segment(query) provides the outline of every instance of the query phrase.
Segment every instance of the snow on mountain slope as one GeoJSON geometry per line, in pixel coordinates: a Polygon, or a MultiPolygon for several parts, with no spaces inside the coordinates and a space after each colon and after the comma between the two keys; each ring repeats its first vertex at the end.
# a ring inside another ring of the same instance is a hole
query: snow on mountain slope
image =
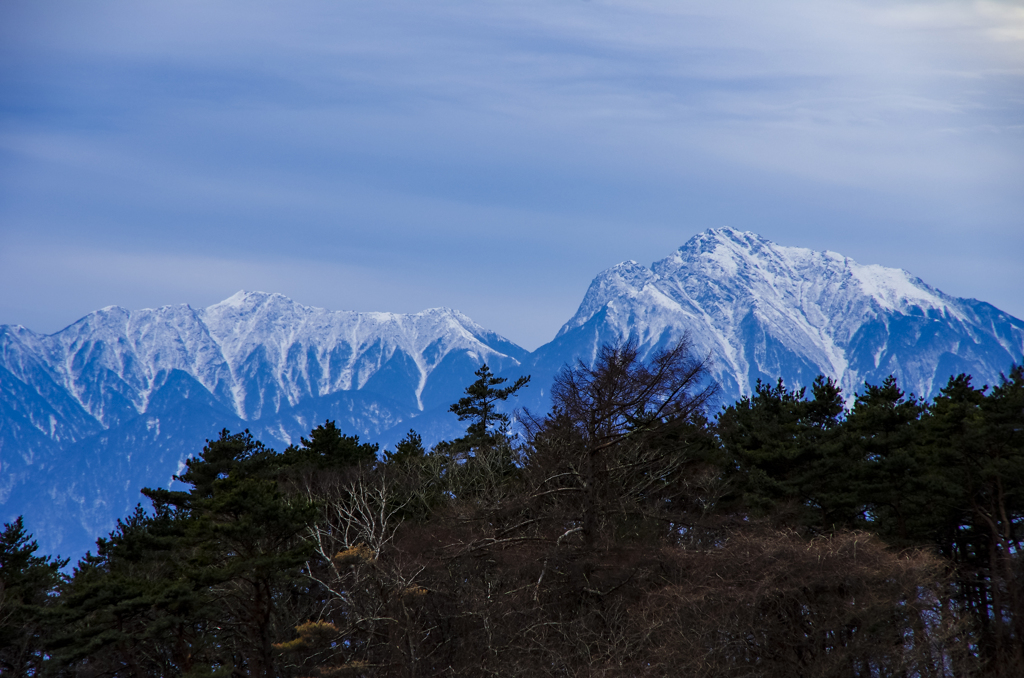
{"type": "Polygon", "coordinates": [[[339,391],[375,389],[395,399],[412,402],[418,410],[436,404],[427,385],[431,375],[452,353],[465,352],[475,363],[486,362],[503,367],[516,364],[526,351],[474,323],[460,312],[444,308],[432,309],[416,314],[334,312],[302,306],[280,295],[241,293],[200,312],[205,325],[220,348],[233,378],[233,406],[238,415],[247,419],[263,417],[269,404],[274,413],[284,406],[293,406],[310,395],[321,396],[339,391]],[[386,392],[397,386],[399,393],[386,392]]]}
{"type": "Polygon", "coordinates": [[[996,383],[1000,373],[1024,355],[1024,323],[985,303],[948,296],[902,270],[861,264],[835,253],[780,246],[754,234],[725,228],[704,231],[649,269],[629,260],[595,277],[576,314],[562,328],[553,343],[537,350],[533,365],[553,365],[552,356],[589,359],[600,343],[634,337],[648,353],[689,333],[697,352],[713,356],[713,372],[722,385],[726,401],[752,392],[755,381],[782,378],[791,386],[807,386],[819,373],[835,378],[850,397],[867,381],[875,383],[894,373],[905,391],[933,396],[951,375],[968,371],[981,383],[996,383]]]}
{"type": "Polygon", "coordinates": [[[109,526],[139,499],[138,490],[145,485],[166,485],[185,457],[200,452],[204,441],[226,427],[236,432],[246,426],[271,447],[285,447],[330,417],[344,430],[372,440],[424,412],[431,413],[456,401],[482,361],[499,371],[517,367],[528,352],[453,310],[442,308],[407,314],[332,311],[300,305],[279,294],[241,292],[222,302],[201,310],[183,305],[133,311],[108,306],[51,335],[39,335],[21,327],[0,326],[0,497],[6,521],[23,514],[44,524],[36,533],[46,550],[82,553],[99,534],[96,526],[109,526]]]}
{"type": "Polygon", "coordinates": [[[280,295],[244,291],[203,310],[183,305],[133,311],[112,307],[96,311],[54,335],[39,335],[21,327],[0,326],[0,498],[6,522],[22,513],[46,552],[79,555],[139,500],[139,487],[166,485],[183,460],[225,427],[235,431],[247,427],[269,446],[282,449],[328,418],[367,441],[393,443],[414,426],[428,442],[459,434],[458,422],[446,409],[461,396],[482,361],[504,377],[532,374],[532,382],[515,404],[543,412],[552,377],[567,363],[592,361],[601,345],[634,337],[647,354],[689,333],[696,353],[711,356],[724,403],[751,392],[756,381],[783,378],[788,386],[807,386],[820,373],[836,378],[848,396],[895,373],[904,391],[933,396],[952,374],[970,373],[977,383],[997,384],[999,374],[1024,357],[1024,323],[981,301],[949,297],[902,270],[859,264],[836,253],[780,246],[751,233],[719,228],[701,233],[649,268],[629,260],[596,276],[576,312],[552,341],[531,354],[453,310],[440,308],[409,315],[332,311],[300,305],[280,295]]]}
{"type": "Polygon", "coordinates": [[[48,401],[55,399],[52,382],[104,429],[146,412],[151,398],[174,370],[186,373],[242,420],[255,420],[308,399],[341,391],[370,389],[420,410],[439,403],[429,385],[432,374],[446,361],[465,354],[475,364],[486,360],[499,368],[515,365],[527,352],[451,309],[431,309],[418,314],[364,313],[333,311],[304,306],[278,294],[243,292],[201,311],[185,305],[131,311],[112,306],[89,315],[54,335],[43,336],[15,327],[0,327],[0,365],[48,401]]]}

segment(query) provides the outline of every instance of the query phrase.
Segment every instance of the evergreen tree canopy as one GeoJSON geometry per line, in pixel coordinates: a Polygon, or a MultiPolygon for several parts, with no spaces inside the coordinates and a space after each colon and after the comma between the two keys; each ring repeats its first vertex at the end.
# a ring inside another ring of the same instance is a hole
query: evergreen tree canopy
{"type": "Polygon", "coordinates": [[[385,462],[389,464],[408,464],[422,460],[426,453],[425,449],[422,442],[422,437],[414,430],[410,430],[403,439],[396,444],[394,452],[389,451],[384,453],[385,462]]]}
{"type": "Polygon", "coordinates": [[[358,436],[343,434],[333,420],[329,420],[311,431],[309,439],[301,437],[301,447],[291,446],[285,450],[283,464],[308,469],[346,468],[365,463],[373,463],[376,459],[379,448],[378,444],[360,443],[358,436]]]}
{"type": "Polygon", "coordinates": [[[497,403],[505,401],[529,383],[530,376],[522,376],[508,386],[501,387],[508,379],[495,376],[485,362],[475,373],[477,380],[465,388],[466,395],[450,407],[449,411],[455,413],[461,421],[469,421],[466,434],[460,441],[467,447],[475,447],[483,445],[493,445],[496,440],[495,433],[504,429],[511,423],[508,415],[497,410],[497,403]]]}
{"type": "Polygon", "coordinates": [[[254,440],[248,432],[232,435],[225,430],[217,441],[209,441],[200,456],[187,460],[186,471],[175,479],[189,486],[187,490],[148,488],[142,491],[155,505],[151,515],[140,508],[105,540],[98,541],[97,556],[88,555],[80,564],[64,595],[66,634],[55,646],[62,663],[101,666],[107,676],[159,676],[222,671],[229,675],[280,676],[280,660],[272,645],[287,636],[297,622],[295,607],[283,602],[309,588],[300,570],[313,551],[305,535],[317,512],[307,500],[284,495],[277,478],[286,459],[254,440]]]}
{"type": "Polygon", "coordinates": [[[25,530],[23,518],[19,516],[13,523],[5,523],[0,538],[0,675],[38,675],[44,655],[45,618],[51,612],[51,597],[62,580],[60,570],[69,560],[35,555],[38,545],[25,530]]]}
{"type": "Polygon", "coordinates": [[[805,389],[788,390],[780,379],[774,386],[757,381],[754,394],[724,408],[718,417],[717,432],[724,450],[732,465],[729,476],[735,488],[732,502],[761,515],[779,509],[795,514],[801,523],[821,525],[848,524],[850,520],[850,500],[845,496],[853,470],[837,455],[836,438],[845,413],[841,391],[833,380],[818,376],[812,386],[812,399],[806,399],[805,389]]]}

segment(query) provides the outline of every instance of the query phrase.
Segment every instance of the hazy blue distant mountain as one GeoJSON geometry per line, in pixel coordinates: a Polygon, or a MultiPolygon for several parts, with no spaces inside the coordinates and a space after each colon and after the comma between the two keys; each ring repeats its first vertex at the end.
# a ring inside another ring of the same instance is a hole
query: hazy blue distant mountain
{"type": "Polygon", "coordinates": [[[166,485],[185,460],[221,429],[249,430],[267,445],[280,450],[328,419],[368,442],[394,443],[413,427],[429,442],[459,434],[459,424],[448,411],[484,360],[502,376],[534,375],[517,404],[544,411],[552,377],[564,364],[591,360],[601,344],[634,337],[646,354],[689,333],[698,354],[710,356],[726,402],[751,392],[757,379],[807,386],[820,372],[837,379],[847,394],[894,373],[904,390],[931,397],[953,373],[970,372],[978,383],[992,383],[1024,354],[1024,322],[980,301],[949,297],[902,270],[861,265],[838,254],[776,245],[752,233],[721,229],[704,232],[649,268],[628,260],[596,276],[580,306],[553,341],[530,353],[449,308],[413,314],[336,312],[303,306],[280,295],[244,292],[203,310],[183,305],[136,312],[109,306],[52,335],[39,335],[21,327],[0,326],[0,501],[5,522],[22,513],[44,550],[78,557],[140,500],[140,487],[166,485]]]}
{"type": "MultiPolygon", "coordinates": [[[[237,432],[247,427],[267,445],[281,449],[329,418],[368,441],[400,438],[401,424],[422,413],[434,421],[456,400],[483,360],[499,371],[514,368],[528,352],[451,309],[433,309],[416,314],[335,312],[304,306],[277,294],[241,292],[219,304],[198,310],[185,305],[135,311],[110,306],[48,337],[19,327],[0,326],[0,496],[6,521],[22,513],[45,550],[79,554],[142,498],[137,491],[145,485],[166,486],[185,459],[225,427],[237,432]]],[[[443,423],[456,430],[452,414],[443,423]]]]}

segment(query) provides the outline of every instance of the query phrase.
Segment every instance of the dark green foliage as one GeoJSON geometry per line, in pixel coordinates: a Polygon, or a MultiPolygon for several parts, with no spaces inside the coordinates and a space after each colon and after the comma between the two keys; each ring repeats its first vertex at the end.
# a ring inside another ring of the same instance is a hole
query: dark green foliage
{"type": "Polygon", "coordinates": [[[450,411],[456,414],[460,421],[470,421],[465,436],[458,441],[467,447],[475,447],[485,445],[493,445],[501,431],[509,425],[509,416],[497,410],[497,403],[505,401],[529,383],[530,377],[524,375],[508,386],[498,389],[507,379],[495,376],[484,363],[474,374],[479,378],[465,389],[466,395],[450,407],[450,411]]]}
{"type": "Polygon", "coordinates": [[[509,399],[529,383],[530,376],[520,377],[510,385],[502,387],[508,379],[495,376],[484,363],[474,374],[478,378],[465,389],[465,396],[450,406],[449,411],[456,414],[460,421],[468,422],[465,435],[454,440],[440,442],[428,453],[424,468],[430,478],[425,478],[430,504],[435,506],[449,498],[480,498],[493,493],[517,472],[517,451],[509,434],[510,416],[497,410],[499,404],[509,399]]]}
{"type": "MultiPolygon", "coordinates": [[[[276,658],[272,646],[287,630],[290,620],[280,620],[276,601],[298,583],[299,569],[311,553],[310,545],[301,537],[316,515],[314,507],[301,499],[284,497],[274,475],[279,458],[246,433],[230,435],[225,431],[219,440],[208,444],[202,457],[189,460],[186,472],[176,479],[193,487],[187,492],[148,489],[143,491],[159,509],[169,507],[182,516],[183,528],[179,549],[187,551],[186,578],[218,597],[220,614],[234,622],[222,642],[231,657],[223,662],[245,670],[248,675],[267,676],[276,675],[276,658]]],[[[331,425],[312,437],[316,447],[301,459],[325,463],[336,458],[348,460],[359,446],[341,437],[331,425]]]]}
{"type": "Polygon", "coordinates": [[[774,387],[758,381],[753,395],[725,408],[719,416],[717,430],[724,449],[732,464],[728,476],[734,487],[732,502],[761,516],[779,510],[794,516],[798,523],[821,526],[851,525],[856,512],[855,501],[848,496],[854,472],[837,447],[837,435],[844,411],[841,391],[832,380],[818,377],[812,387],[812,400],[805,399],[805,390],[789,391],[780,380],[774,387]]]}
{"type": "Polygon", "coordinates": [[[283,453],[282,465],[291,466],[306,470],[322,470],[330,468],[335,469],[356,466],[360,464],[371,464],[377,460],[378,444],[360,443],[358,436],[350,436],[342,433],[337,427],[334,421],[329,420],[312,430],[309,439],[301,438],[301,447],[291,446],[283,453]]]}
{"type": "Polygon", "coordinates": [[[38,675],[42,665],[47,619],[52,610],[52,596],[61,581],[60,569],[67,564],[67,560],[35,555],[38,546],[25,529],[22,517],[18,517],[13,523],[5,524],[0,535],[0,674],[19,676],[38,675]]]}
{"type": "Polygon", "coordinates": [[[872,530],[897,545],[913,545],[910,533],[914,517],[927,514],[932,500],[927,489],[928,468],[918,446],[919,420],[925,409],[924,402],[902,392],[893,377],[889,377],[878,387],[866,383],[864,392],[859,394],[843,427],[842,443],[847,457],[856,462],[857,474],[848,481],[851,492],[866,509],[872,530]]]}
{"type": "MultiPolygon", "coordinates": [[[[869,530],[896,547],[923,547],[941,554],[955,574],[957,610],[966,616],[972,647],[988,675],[1017,675],[1024,662],[1024,569],[1021,546],[1024,523],[1024,367],[1017,366],[993,389],[973,387],[969,375],[954,376],[931,404],[903,393],[892,376],[878,386],[867,384],[845,417],[832,405],[817,423],[813,414],[822,382],[816,383],[814,401],[806,401],[802,392],[788,392],[780,383],[774,388],[759,385],[755,396],[726,409],[719,418],[718,434],[731,463],[730,474],[736,491],[733,505],[818,534],[851,525],[869,530]]],[[[824,388],[825,399],[838,403],[824,388]]]]}
{"type": "Polygon", "coordinates": [[[967,376],[953,378],[931,404],[903,393],[893,378],[863,388],[848,411],[836,383],[820,377],[807,391],[759,383],[753,395],[723,409],[715,423],[705,413],[716,388],[683,342],[643,362],[634,343],[601,349],[595,364],[565,368],[552,389],[554,409],[543,417],[525,416],[525,435],[516,442],[497,406],[525,385],[526,377],[507,385],[484,365],[453,410],[467,425],[466,436],[427,449],[413,430],[377,463],[378,447],[341,432],[330,420],[279,455],[243,433],[212,440],[178,479],[185,489],[146,489],[153,510],[136,509],[62,582],[59,561],[39,557],[20,520],[6,527],[1,539],[0,658],[4,675],[113,676],[348,676],[537,675],[670,676],[1020,676],[1024,665],[1024,567],[1020,542],[1024,519],[1024,368],[1016,367],[994,388],[975,388],[967,376]]]}
{"type": "Polygon", "coordinates": [[[396,444],[394,452],[386,451],[384,455],[386,464],[399,465],[403,465],[415,463],[421,461],[425,455],[426,451],[422,443],[422,437],[414,430],[410,429],[404,438],[396,444]]]}
{"type": "Polygon", "coordinates": [[[979,647],[992,675],[1015,675],[1007,667],[1024,667],[1024,558],[1020,543],[1024,534],[1024,366],[1015,366],[999,385],[989,391],[974,388],[966,375],[951,379],[921,421],[921,455],[926,465],[929,494],[925,520],[915,521],[913,537],[933,543],[956,564],[962,604],[979,623],[979,647]]]}
{"type": "Polygon", "coordinates": [[[285,496],[278,484],[283,458],[252,439],[248,432],[232,435],[224,431],[219,440],[209,442],[200,457],[188,460],[186,470],[177,480],[190,486],[189,490],[144,489],[155,507],[150,515],[140,508],[107,538],[97,541],[97,554],[85,557],[62,595],[63,635],[54,642],[55,662],[85,675],[209,675],[212,669],[233,675],[280,676],[277,654],[272,644],[288,636],[303,613],[301,606],[289,602],[310,589],[300,570],[312,551],[304,533],[314,520],[315,508],[305,500],[285,496]]]}
{"type": "Polygon", "coordinates": [[[179,553],[181,528],[166,510],[151,516],[138,507],[128,519],[121,521],[107,539],[98,539],[96,555],[89,554],[79,562],[71,579],[62,590],[58,630],[50,647],[56,665],[89,675],[159,676],[184,673],[195,663],[212,665],[216,663],[212,633],[203,613],[212,602],[212,597],[184,577],[179,553]]]}

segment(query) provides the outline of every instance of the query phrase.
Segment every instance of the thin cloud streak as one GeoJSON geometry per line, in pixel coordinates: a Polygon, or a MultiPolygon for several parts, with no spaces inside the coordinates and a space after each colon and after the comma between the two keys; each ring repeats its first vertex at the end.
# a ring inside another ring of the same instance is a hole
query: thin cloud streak
{"type": "Polygon", "coordinates": [[[78,296],[74,308],[192,301],[204,289],[285,291],[277,274],[304,260],[338,291],[296,284],[297,301],[341,309],[373,300],[379,310],[409,310],[410,300],[454,307],[531,348],[549,339],[573,311],[592,275],[621,259],[660,259],[699,230],[725,225],[756,231],[780,243],[840,251],[862,262],[903,267],[952,294],[982,298],[1023,317],[1022,287],[1024,251],[1024,120],[1024,13],[1006,3],[780,2],[767,7],[738,2],[392,3],[277,2],[40,4],[11,0],[0,8],[0,244],[42,252],[56,241],[92,252],[84,265],[42,271],[20,266],[18,284],[0,298],[0,324],[32,316],[46,329],[68,324],[55,290],[78,296]],[[148,303],[88,274],[90,264],[147,277],[148,303]],[[218,277],[175,278],[175,259],[227,261],[218,277]],[[961,254],[969,271],[948,270],[949,253],[961,254]],[[148,262],[144,267],[111,264],[124,256],[148,262]]]}

